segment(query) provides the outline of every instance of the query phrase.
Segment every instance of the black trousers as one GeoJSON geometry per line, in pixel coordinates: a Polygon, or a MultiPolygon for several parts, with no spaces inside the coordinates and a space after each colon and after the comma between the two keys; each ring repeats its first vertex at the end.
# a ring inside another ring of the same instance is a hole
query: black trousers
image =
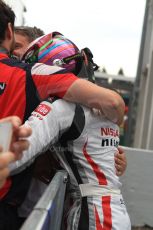
{"type": "Polygon", "coordinates": [[[17,207],[14,207],[5,203],[6,202],[0,202],[0,230],[18,230],[19,228],[19,223],[17,211],[17,207]]]}

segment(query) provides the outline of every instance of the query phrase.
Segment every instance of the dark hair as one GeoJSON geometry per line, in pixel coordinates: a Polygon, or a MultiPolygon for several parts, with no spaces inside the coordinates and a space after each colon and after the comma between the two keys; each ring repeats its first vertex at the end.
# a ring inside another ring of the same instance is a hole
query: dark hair
{"type": "Polygon", "coordinates": [[[15,16],[15,15],[12,9],[6,4],[1,0],[0,1],[0,44],[2,43],[5,38],[5,32],[7,28],[9,22],[10,23],[12,24],[12,28],[14,28],[15,16]]]}
{"type": "Polygon", "coordinates": [[[40,29],[36,27],[21,26],[17,26],[14,28],[14,32],[17,34],[21,34],[19,35],[25,36],[27,37],[29,42],[31,42],[35,40],[37,38],[44,35],[44,32],[40,29]]]}

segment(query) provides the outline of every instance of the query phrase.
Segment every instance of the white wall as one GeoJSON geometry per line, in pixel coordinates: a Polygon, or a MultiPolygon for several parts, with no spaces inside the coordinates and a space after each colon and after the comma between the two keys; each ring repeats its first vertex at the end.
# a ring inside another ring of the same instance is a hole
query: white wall
{"type": "Polygon", "coordinates": [[[125,174],[121,179],[121,180],[123,184],[122,190],[124,199],[126,203],[129,215],[133,226],[143,226],[146,224],[152,227],[153,227],[153,151],[146,150],[140,149],[128,148],[124,148],[127,156],[128,164],[127,169],[125,174]]]}

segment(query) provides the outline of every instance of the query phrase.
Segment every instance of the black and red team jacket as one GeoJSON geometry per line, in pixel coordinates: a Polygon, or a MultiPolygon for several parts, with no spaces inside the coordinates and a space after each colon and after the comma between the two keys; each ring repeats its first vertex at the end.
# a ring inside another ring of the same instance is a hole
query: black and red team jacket
{"type": "MultiPolygon", "coordinates": [[[[20,117],[23,122],[29,117],[31,113],[36,107],[40,102],[48,97],[56,96],[62,98],[65,94],[74,81],[78,79],[75,75],[71,74],[64,73],[64,69],[54,66],[49,66],[39,63],[34,64],[30,64],[23,63],[17,60],[11,59],[4,53],[0,53],[0,119],[8,116],[15,115],[20,117]]],[[[13,205],[18,205],[23,198],[25,191],[29,185],[29,180],[26,180],[27,175],[31,176],[31,170],[27,169],[18,175],[12,176],[14,177],[9,177],[2,189],[0,189],[0,199],[4,200],[13,205]]]]}

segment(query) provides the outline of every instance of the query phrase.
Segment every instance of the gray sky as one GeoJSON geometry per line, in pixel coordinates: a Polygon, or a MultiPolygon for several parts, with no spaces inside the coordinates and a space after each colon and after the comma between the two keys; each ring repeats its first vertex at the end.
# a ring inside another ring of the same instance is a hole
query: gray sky
{"type": "Polygon", "coordinates": [[[110,74],[116,74],[121,66],[122,67],[126,76],[135,76],[137,67],[143,20],[146,0],[76,0],[60,0],[56,1],[46,0],[41,1],[31,0],[24,0],[27,8],[26,19],[26,25],[40,27],[46,33],[54,31],[59,31],[74,42],[80,48],[89,47],[92,51],[94,55],[94,59],[97,64],[105,67],[110,74]]]}

